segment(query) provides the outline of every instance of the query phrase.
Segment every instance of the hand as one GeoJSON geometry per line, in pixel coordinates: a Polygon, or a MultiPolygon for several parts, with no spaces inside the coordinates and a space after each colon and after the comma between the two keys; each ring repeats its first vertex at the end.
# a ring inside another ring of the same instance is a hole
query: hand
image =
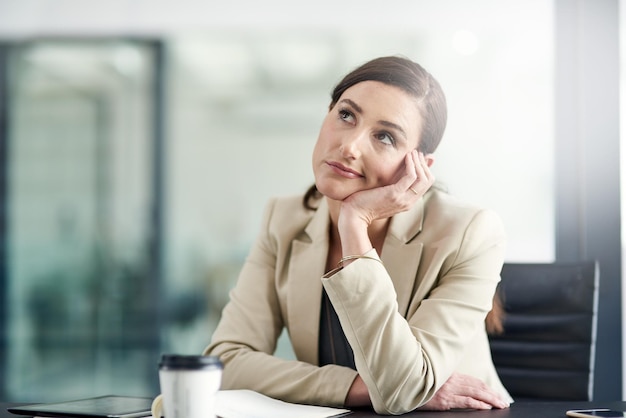
{"type": "Polygon", "coordinates": [[[365,384],[360,375],[357,375],[350,388],[345,401],[345,406],[349,408],[354,407],[371,406],[371,402],[368,390],[365,384]]]}
{"type": "Polygon", "coordinates": [[[433,184],[435,179],[429,168],[432,163],[432,157],[427,157],[422,153],[414,150],[405,156],[405,163],[396,176],[389,185],[361,191],[351,195],[342,204],[342,215],[349,213],[360,218],[368,225],[378,219],[388,218],[400,212],[410,209],[426,192],[433,184]]]}
{"type": "Polygon", "coordinates": [[[510,405],[501,399],[500,396],[480,380],[471,376],[458,373],[454,373],[437,392],[431,400],[418,409],[441,411],[453,409],[489,409],[496,408],[501,409],[506,408],[510,405]]]}
{"type": "MultiPolygon", "coordinates": [[[[369,231],[374,221],[381,220],[385,222],[390,217],[400,212],[405,211],[412,207],[434,183],[434,177],[430,172],[429,167],[433,160],[414,150],[405,156],[405,162],[389,185],[361,191],[354,193],[341,202],[337,225],[343,255],[363,254],[373,248],[380,248],[371,242],[370,232],[378,237],[380,247],[380,239],[384,239],[384,230],[379,227],[377,232],[369,231]]],[[[350,262],[342,264],[346,266],[350,262]]]]}

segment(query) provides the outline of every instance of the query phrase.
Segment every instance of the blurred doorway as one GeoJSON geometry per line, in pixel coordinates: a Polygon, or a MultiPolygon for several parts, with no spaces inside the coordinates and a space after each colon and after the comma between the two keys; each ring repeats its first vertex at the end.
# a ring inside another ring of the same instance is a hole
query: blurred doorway
{"type": "Polygon", "coordinates": [[[147,41],[107,39],[82,40],[40,40],[3,45],[3,95],[5,128],[1,130],[3,187],[0,199],[3,214],[1,279],[3,316],[0,322],[3,345],[2,361],[3,398],[18,402],[56,400],[113,393],[153,395],[159,346],[158,294],[160,286],[159,252],[161,231],[159,198],[162,189],[159,178],[161,123],[156,116],[160,105],[161,80],[159,74],[160,44],[147,41]]]}

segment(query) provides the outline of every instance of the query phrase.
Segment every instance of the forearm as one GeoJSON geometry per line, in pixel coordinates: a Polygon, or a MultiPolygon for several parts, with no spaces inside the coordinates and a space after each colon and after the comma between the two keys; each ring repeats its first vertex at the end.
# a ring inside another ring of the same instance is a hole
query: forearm
{"type": "MultiPolygon", "coordinates": [[[[410,291],[416,299],[411,302],[403,301],[402,316],[398,311],[398,300],[393,281],[382,264],[368,259],[359,260],[323,279],[324,286],[337,312],[346,335],[355,353],[355,361],[360,375],[368,386],[373,405],[378,412],[385,413],[407,412],[428,401],[457,368],[467,352],[468,346],[479,333],[484,331],[484,317],[491,307],[491,300],[498,281],[502,255],[502,242],[500,234],[487,235],[479,231],[498,231],[498,228],[485,228],[490,216],[479,216],[466,231],[464,244],[459,243],[460,250],[452,256],[442,260],[441,275],[416,278],[417,283],[396,282],[406,291],[410,291]]],[[[418,250],[414,253],[417,260],[424,257],[418,250]]],[[[396,260],[396,263],[406,263],[410,260],[396,260]]],[[[488,358],[488,351],[483,354],[488,358]]]]}
{"type": "Polygon", "coordinates": [[[290,402],[339,407],[343,406],[349,390],[356,376],[356,372],[348,368],[334,365],[320,367],[296,360],[285,360],[263,352],[253,351],[246,347],[230,343],[224,342],[213,346],[210,354],[219,356],[225,364],[222,383],[222,389],[250,389],[274,398],[290,402]]]}
{"type": "MultiPolygon", "coordinates": [[[[342,206],[337,225],[340,238],[342,253],[342,257],[362,255],[371,250],[373,247],[368,231],[371,221],[361,217],[357,211],[349,205],[344,203],[342,206]]],[[[349,259],[344,262],[343,266],[350,264],[353,260],[349,259]]]]}
{"type": "MultiPolygon", "coordinates": [[[[406,320],[398,314],[395,291],[382,265],[375,261],[365,259],[354,263],[342,271],[339,275],[324,280],[324,285],[341,321],[345,333],[354,351],[356,365],[360,376],[367,386],[372,404],[378,413],[395,414],[412,410],[429,400],[437,390],[435,371],[412,332],[406,320]]],[[[441,378],[442,382],[446,380],[447,376],[441,378]]],[[[441,368],[438,372],[445,373],[441,368]]]]}
{"type": "Polygon", "coordinates": [[[368,389],[362,378],[358,374],[352,384],[349,391],[345,402],[345,406],[349,408],[352,407],[356,407],[371,406],[371,401],[368,389]]]}

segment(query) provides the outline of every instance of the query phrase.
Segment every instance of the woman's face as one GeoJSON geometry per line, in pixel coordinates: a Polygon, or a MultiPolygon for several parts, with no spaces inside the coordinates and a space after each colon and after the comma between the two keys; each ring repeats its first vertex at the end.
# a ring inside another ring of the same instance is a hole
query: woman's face
{"type": "Polygon", "coordinates": [[[317,188],[324,195],[335,200],[343,200],[358,191],[391,184],[399,179],[399,172],[403,165],[406,154],[417,148],[422,124],[422,120],[415,98],[397,87],[374,81],[364,81],[347,89],[324,119],[313,153],[313,169],[317,188]]]}

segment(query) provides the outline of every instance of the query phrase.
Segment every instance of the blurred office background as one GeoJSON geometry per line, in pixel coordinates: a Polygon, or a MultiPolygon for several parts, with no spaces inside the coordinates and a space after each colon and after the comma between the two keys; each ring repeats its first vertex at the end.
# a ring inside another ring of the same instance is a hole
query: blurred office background
{"type": "MultiPolygon", "coordinates": [[[[584,93],[588,91],[576,77],[588,51],[597,51],[617,63],[618,1],[508,0],[394,0],[368,6],[356,1],[295,3],[282,0],[221,2],[34,0],[0,0],[0,399],[15,401],[47,401],[115,393],[151,396],[158,392],[157,363],[161,352],[198,353],[206,346],[257,231],[265,202],[270,196],[302,193],[312,182],[310,154],[334,84],[350,69],[377,55],[403,54],[423,64],[442,84],[449,101],[449,124],[434,167],[438,179],[451,193],[500,212],[508,233],[507,261],[552,261],[559,259],[607,257],[602,265],[605,300],[600,336],[597,399],[621,397],[621,256],[604,252],[620,235],[619,200],[619,154],[617,122],[597,147],[613,140],[608,158],[592,167],[584,152],[590,141],[573,136],[571,147],[559,139],[568,133],[566,125],[578,133],[592,127],[586,109],[576,108],[582,120],[559,116],[559,110],[569,103],[562,73],[573,74],[573,84],[584,93]],[[589,186],[586,172],[600,165],[602,187],[608,188],[609,233],[601,246],[588,246],[586,226],[577,231],[583,242],[567,253],[568,218],[579,226],[601,210],[584,206],[586,195],[559,195],[559,166],[571,162],[573,188],[589,186]],[[572,216],[560,211],[569,198],[577,203],[572,216]],[[565,29],[580,35],[570,52],[565,29]],[[574,160],[558,159],[564,147],[574,154],[574,160]],[[558,57],[573,58],[574,65],[565,70],[558,57]],[[598,36],[612,36],[608,46],[598,36]]],[[[617,92],[618,82],[599,74],[599,91],[607,82],[617,92]]],[[[278,355],[291,356],[287,340],[282,339],[278,355]]],[[[615,102],[599,113],[612,115],[618,110],[615,102]]],[[[593,100],[576,102],[593,108],[593,100]]]]}

